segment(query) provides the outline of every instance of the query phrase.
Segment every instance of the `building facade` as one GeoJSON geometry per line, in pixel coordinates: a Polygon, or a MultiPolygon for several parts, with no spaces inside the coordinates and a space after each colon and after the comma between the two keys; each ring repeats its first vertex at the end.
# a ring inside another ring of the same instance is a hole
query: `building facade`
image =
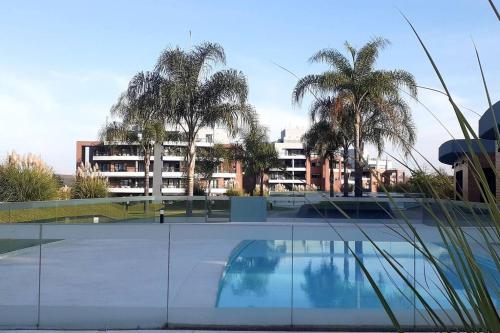
{"type": "MultiPolygon", "coordinates": [[[[478,158],[489,188],[496,197],[497,202],[500,198],[500,158],[499,147],[497,135],[500,124],[500,100],[493,105],[493,110],[487,109],[479,121],[478,141],[471,140],[470,144],[474,153],[478,158]]],[[[455,199],[477,202],[484,201],[480,185],[477,181],[478,177],[473,163],[471,160],[471,152],[465,139],[458,139],[445,142],[439,148],[439,161],[445,164],[451,165],[454,171],[455,199]]]]}
{"type": "MultiPolygon", "coordinates": [[[[109,184],[109,193],[116,196],[139,195],[144,195],[144,184],[145,170],[144,157],[137,145],[122,143],[104,144],[98,141],[76,141],[76,164],[77,168],[81,163],[97,165],[102,175],[108,178],[109,184]]],[[[157,193],[164,195],[182,195],[186,194],[185,149],[188,143],[179,141],[164,141],[158,150],[151,152],[151,160],[149,169],[150,181],[150,194],[157,193]],[[159,167],[157,161],[161,161],[159,167]]],[[[241,189],[243,180],[240,162],[222,161],[215,173],[210,184],[212,194],[223,194],[230,188],[237,188],[241,189]]],[[[230,146],[230,142],[226,135],[218,130],[207,129],[199,132],[196,141],[197,148],[211,147],[215,142],[230,146]]],[[[197,177],[200,181],[200,185],[205,189],[207,185],[204,179],[197,177]]]]}
{"type": "MultiPolygon", "coordinates": [[[[346,171],[348,175],[348,185],[351,192],[354,187],[354,150],[349,150],[349,157],[345,162],[340,154],[336,158],[332,166],[328,160],[323,161],[316,155],[306,156],[304,146],[301,139],[306,130],[298,128],[287,128],[282,131],[279,139],[274,143],[280,159],[282,167],[270,170],[266,184],[271,191],[287,191],[296,190],[301,191],[308,190],[312,191],[317,190],[329,192],[331,184],[330,177],[330,168],[333,168],[333,181],[334,193],[343,191],[344,173],[344,163],[346,163],[346,171]]],[[[366,166],[363,171],[363,187],[366,192],[377,192],[379,185],[377,179],[388,185],[406,181],[405,172],[394,167],[392,161],[388,159],[373,158],[365,155],[366,166]]]]}
{"type": "MultiPolygon", "coordinates": [[[[271,191],[330,191],[330,168],[333,168],[333,179],[334,192],[341,192],[343,188],[343,160],[339,154],[332,167],[328,160],[323,161],[317,156],[306,156],[304,147],[301,141],[304,130],[297,128],[287,128],[282,131],[280,137],[274,144],[279,156],[282,167],[271,169],[264,178],[265,186],[271,191]]],[[[110,194],[118,196],[144,195],[144,158],[138,146],[124,143],[104,144],[97,141],[76,141],[76,167],[83,163],[97,166],[103,176],[108,177],[110,194]]],[[[166,141],[152,153],[149,172],[150,178],[150,194],[160,195],[185,195],[186,189],[185,154],[186,142],[174,141],[166,141]]],[[[390,160],[382,160],[365,156],[367,165],[363,173],[363,186],[366,192],[376,192],[378,188],[377,178],[388,184],[404,181],[404,173],[394,168],[390,160]],[[373,177],[374,171],[379,177],[373,177]]],[[[229,188],[242,189],[244,184],[253,184],[253,181],[246,180],[241,163],[237,161],[222,161],[211,182],[211,194],[217,195],[226,193],[229,188]]],[[[199,132],[196,142],[198,148],[209,147],[216,143],[221,143],[229,147],[234,143],[222,129],[206,129],[199,132]]],[[[354,166],[352,149],[347,162],[348,183],[351,192],[354,186],[354,166]]],[[[206,181],[198,176],[202,188],[206,189],[206,181]]]]}

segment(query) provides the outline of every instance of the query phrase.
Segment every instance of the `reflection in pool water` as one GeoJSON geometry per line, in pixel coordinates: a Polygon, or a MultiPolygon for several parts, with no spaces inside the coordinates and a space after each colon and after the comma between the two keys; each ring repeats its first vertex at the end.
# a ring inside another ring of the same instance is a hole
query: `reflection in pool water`
{"type": "MultiPolygon", "coordinates": [[[[348,250],[348,245],[354,250],[367,268],[393,309],[411,309],[414,299],[411,290],[383,259],[376,252],[369,242],[354,241],[350,242],[330,241],[248,240],[242,242],[233,250],[220,282],[217,307],[287,307],[302,308],[339,308],[343,309],[370,308],[382,308],[381,304],[352,254],[348,250]]],[[[424,285],[426,290],[430,290],[426,297],[430,304],[438,307],[433,298],[445,308],[449,308],[439,287],[439,280],[423,257],[416,253],[411,245],[403,242],[378,242],[378,246],[390,253],[407,272],[407,277],[412,280],[413,276],[424,285]]],[[[432,250],[443,262],[449,257],[443,248],[435,244],[431,244],[432,250]]],[[[480,259],[492,282],[496,284],[494,272],[485,259],[480,259]]],[[[459,293],[463,292],[457,279],[450,279],[459,293]]],[[[499,300],[495,297],[494,303],[499,305],[499,300]]],[[[449,271],[450,276],[455,275],[449,271]]]]}

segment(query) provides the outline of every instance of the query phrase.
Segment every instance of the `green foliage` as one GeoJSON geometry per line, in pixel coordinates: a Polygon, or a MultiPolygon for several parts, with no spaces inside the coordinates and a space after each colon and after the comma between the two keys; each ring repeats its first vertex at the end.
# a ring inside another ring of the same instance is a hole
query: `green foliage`
{"type": "Polygon", "coordinates": [[[30,154],[25,156],[21,156],[15,153],[8,155],[6,161],[0,165],[0,201],[34,201],[49,200],[57,198],[58,182],[52,169],[45,164],[41,159],[30,154]]]}
{"type": "Polygon", "coordinates": [[[408,72],[401,70],[385,70],[375,69],[375,64],[380,51],[390,43],[386,40],[381,38],[375,38],[358,50],[346,41],[345,46],[347,57],[335,49],[325,49],[318,52],[310,58],[310,62],[319,62],[328,64],[331,68],[326,72],[308,75],[298,81],[293,92],[293,100],[298,103],[302,100],[306,93],[311,93],[316,99],[310,108],[314,118],[315,110],[325,110],[325,103],[329,104],[326,110],[330,117],[340,123],[343,117],[349,119],[340,129],[346,131],[345,135],[353,134],[353,141],[355,152],[355,189],[357,197],[362,194],[362,158],[365,143],[372,143],[378,148],[379,152],[383,150],[386,138],[396,145],[400,145],[406,153],[415,142],[415,129],[409,106],[401,96],[401,89],[407,89],[411,97],[417,95],[417,87],[413,76],[408,72]]]}
{"type": "Polygon", "coordinates": [[[306,155],[310,156],[314,154],[318,155],[323,161],[331,157],[335,158],[342,145],[343,135],[331,124],[324,120],[320,120],[320,121],[313,123],[311,127],[302,137],[305,148],[306,155]]]}
{"type": "Polygon", "coordinates": [[[238,188],[228,188],[226,191],[225,195],[228,196],[243,196],[244,194],[242,190],[238,188]]]}
{"type": "Polygon", "coordinates": [[[145,188],[144,195],[149,196],[149,172],[150,158],[155,142],[162,142],[167,135],[165,129],[165,120],[160,110],[160,91],[162,83],[162,78],[157,72],[139,72],[131,80],[126,91],[119,97],[118,101],[111,109],[111,116],[118,117],[118,121],[108,123],[101,129],[100,136],[101,141],[110,143],[111,144],[123,142],[131,144],[137,144],[144,157],[145,172],[144,179],[145,188]]]}
{"type": "Polygon", "coordinates": [[[253,122],[255,115],[253,108],[247,105],[248,87],[246,78],[243,73],[232,69],[225,69],[212,73],[213,65],[225,64],[225,56],[224,49],[217,43],[204,43],[197,46],[192,51],[186,51],[179,48],[167,49],[159,56],[156,69],[163,79],[161,92],[162,98],[162,110],[164,118],[169,122],[178,125],[186,139],[188,148],[186,156],[188,188],[188,195],[193,195],[194,177],[196,158],[195,139],[200,128],[220,126],[224,127],[234,136],[241,127],[253,122]]]}
{"type": "Polygon", "coordinates": [[[82,164],[78,169],[75,182],[71,189],[71,199],[79,199],[102,198],[106,197],[108,193],[108,183],[107,178],[101,176],[96,167],[93,168],[82,164]]]}
{"type": "Polygon", "coordinates": [[[71,188],[65,185],[65,186],[60,187],[58,191],[57,198],[60,200],[67,200],[71,199],[71,188]]]}
{"type": "Polygon", "coordinates": [[[206,184],[207,191],[210,192],[210,183],[213,177],[213,175],[225,160],[227,160],[230,156],[227,149],[221,144],[214,144],[213,146],[207,147],[199,150],[198,152],[197,161],[195,169],[198,174],[205,180],[206,184]]]}
{"type": "MultiPolygon", "coordinates": [[[[408,181],[404,183],[398,183],[390,186],[386,186],[386,190],[390,192],[401,193],[422,193],[427,197],[431,198],[437,195],[439,198],[446,199],[454,199],[454,186],[453,179],[443,170],[439,170],[432,172],[427,172],[423,170],[415,170],[408,181]]],[[[383,191],[382,186],[379,191],[383,191]]]]}
{"type": "Polygon", "coordinates": [[[201,184],[198,179],[194,182],[193,191],[193,195],[196,196],[203,196],[205,195],[205,191],[201,185],[201,184]]]}
{"type": "MultiPolygon", "coordinates": [[[[270,143],[268,137],[266,128],[261,126],[255,122],[243,136],[243,143],[235,148],[235,152],[236,158],[242,162],[243,168],[246,176],[254,177],[254,179],[261,176],[261,187],[259,191],[259,195],[263,195],[263,183],[262,181],[264,173],[268,172],[270,168],[280,167],[280,163],[278,153],[275,148],[274,144],[270,143]]],[[[253,195],[254,190],[253,187],[251,190],[253,195]]]]}

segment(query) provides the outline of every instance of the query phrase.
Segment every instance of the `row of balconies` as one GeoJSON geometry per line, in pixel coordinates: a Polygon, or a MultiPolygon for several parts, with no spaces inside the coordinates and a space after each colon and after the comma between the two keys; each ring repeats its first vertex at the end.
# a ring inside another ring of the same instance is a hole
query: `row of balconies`
{"type": "MultiPolygon", "coordinates": [[[[144,193],[144,188],[138,187],[133,188],[131,187],[113,187],[108,189],[109,193],[122,194],[139,194],[144,193]]],[[[185,194],[186,191],[184,187],[177,187],[179,188],[171,187],[163,187],[161,190],[162,194],[185,194]]],[[[226,193],[227,189],[225,188],[211,188],[211,194],[221,194],[226,193]]],[[[153,188],[149,188],[149,193],[153,192],[153,188]]]]}
{"type": "MultiPolygon", "coordinates": [[[[132,177],[133,178],[142,177],[146,176],[144,172],[127,171],[123,172],[113,172],[107,171],[109,172],[101,172],[101,175],[105,177],[112,178],[132,177]]],[[[179,171],[163,171],[162,174],[162,178],[183,178],[187,175],[183,172],[179,171]]],[[[236,178],[236,172],[217,172],[213,174],[213,178],[236,178]]],[[[150,177],[153,177],[153,172],[150,172],[150,177]]]]}

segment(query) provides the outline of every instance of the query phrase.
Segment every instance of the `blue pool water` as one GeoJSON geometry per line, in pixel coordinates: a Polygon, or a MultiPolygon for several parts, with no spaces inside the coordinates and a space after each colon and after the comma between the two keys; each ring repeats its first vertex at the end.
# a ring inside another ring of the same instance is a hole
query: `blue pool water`
{"type": "MultiPolygon", "coordinates": [[[[371,308],[382,308],[381,304],[353,255],[347,251],[346,245],[350,246],[362,260],[393,309],[405,310],[413,308],[414,297],[411,290],[376,251],[369,242],[353,241],[346,244],[341,241],[294,241],[276,240],[272,241],[254,240],[242,241],[233,251],[220,282],[217,307],[250,307],[271,308],[282,307],[307,308],[338,308],[342,309],[371,308]]],[[[378,246],[390,253],[407,272],[407,278],[416,280],[422,284],[418,290],[429,290],[426,299],[433,307],[450,308],[441,289],[439,280],[432,268],[410,244],[402,242],[379,242],[378,246]]],[[[499,290],[498,273],[492,262],[482,257],[480,262],[490,283],[499,290]]],[[[451,264],[445,249],[437,244],[428,244],[436,257],[445,264],[451,264]]],[[[463,293],[460,283],[453,272],[447,272],[451,282],[459,294],[463,293]]],[[[498,308],[499,302],[498,295],[493,300],[498,308]]]]}

